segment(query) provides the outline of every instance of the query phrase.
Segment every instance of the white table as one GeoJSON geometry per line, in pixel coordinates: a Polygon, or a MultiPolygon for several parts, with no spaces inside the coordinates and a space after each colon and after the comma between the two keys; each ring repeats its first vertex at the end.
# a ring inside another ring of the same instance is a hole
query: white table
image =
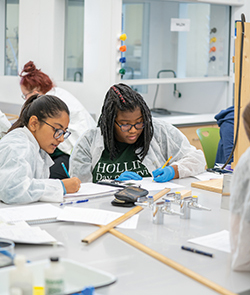
{"type": "MultiPolygon", "coordinates": [[[[108,233],[98,239],[89,245],[81,243],[82,239],[97,229],[95,225],[65,222],[55,222],[57,223],[44,224],[40,227],[46,230],[58,240],[64,243],[64,247],[60,246],[56,247],[41,245],[34,246],[16,244],[16,253],[26,255],[27,259],[33,261],[47,258],[53,255],[72,259],[104,271],[111,273],[117,277],[117,281],[111,285],[97,290],[99,294],[117,295],[126,294],[160,295],[171,294],[177,295],[190,294],[194,295],[213,294],[219,294],[206,287],[129,245],[108,233]]],[[[198,196],[200,204],[212,208],[212,211],[200,211],[192,210],[190,220],[183,220],[178,216],[164,215],[164,224],[156,225],[152,223],[150,210],[144,209],[140,214],[137,230],[125,229],[118,229],[123,233],[143,244],[205,277],[214,282],[236,293],[240,293],[250,289],[250,273],[233,272],[230,268],[230,255],[227,253],[188,243],[188,239],[214,233],[229,228],[229,210],[220,209],[221,196],[220,194],[192,188],[192,194],[198,196]],[[213,258],[181,250],[181,245],[188,245],[215,254],[213,258]]],[[[110,203],[113,196],[101,198],[77,206],[110,210],[126,213],[130,208],[113,207],[110,203]]],[[[181,189],[191,189],[190,182],[197,181],[193,178],[173,181],[186,186],[181,189]]],[[[2,203],[0,207],[6,207],[2,203]]],[[[174,210],[179,208],[173,206],[174,210]]]]}

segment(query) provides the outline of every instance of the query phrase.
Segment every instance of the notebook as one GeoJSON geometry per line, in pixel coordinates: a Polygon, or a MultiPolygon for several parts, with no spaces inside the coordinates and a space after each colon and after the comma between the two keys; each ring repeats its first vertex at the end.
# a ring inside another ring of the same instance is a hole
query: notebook
{"type": "Polygon", "coordinates": [[[8,223],[0,222],[0,238],[10,240],[16,243],[33,244],[59,244],[54,237],[53,237],[46,231],[37,226],[33,227],[29,226],[25,221],[22,221],[18,222],[14,222],[8,223]]]}
{"type": "Polygon", "coordinates": [[[10,222],[25,221],[29,224],[39,224],[43,223],[56,222],[61,209],[53,205],[49,204],[38,204],[34,205],[30,205],[20,206],[5,208],[0,209],[0,221],[5,222],[10,222]]]}
{"type": "Polygon", "coordinates": [[[86,199],[90,199],[98,197],[107,196],[113,195],[115,192],[123,188],[114,187],[114,186],[95,184],[97,183],[81,183],[81,186],[78,192],[64,195],[64,199],[65,199],[77,197],[82,197],[82,198],[86,197],[86,199]]]}

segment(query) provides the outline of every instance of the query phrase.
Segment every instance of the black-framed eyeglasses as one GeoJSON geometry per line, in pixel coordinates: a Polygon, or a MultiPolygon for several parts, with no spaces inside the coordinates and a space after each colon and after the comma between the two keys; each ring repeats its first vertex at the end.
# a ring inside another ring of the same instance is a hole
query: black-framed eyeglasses
{"type": "Polygon", "coordinates": [[[144,124],[145,123],[141,122],[134,124],[126,124],[122,125],[118,124],[115,120],[115,122],[120,128],[122,132],[127,132],[131,130],[133,126],[134,127],[136,128],[134,129],[140,130],[144,128],[144,124]]]}
{"type": "Polygon", "coordinates": [[[71,132],[67,130],[65,131],[61,129],[56,128],[45,121],[44,120],[40,120],[44,123],[53,128],[55,132],[53,136],[56,139],[60,138],[63,134],[64,138],[65,139],[66,139],[70,136],[71,132]]]}

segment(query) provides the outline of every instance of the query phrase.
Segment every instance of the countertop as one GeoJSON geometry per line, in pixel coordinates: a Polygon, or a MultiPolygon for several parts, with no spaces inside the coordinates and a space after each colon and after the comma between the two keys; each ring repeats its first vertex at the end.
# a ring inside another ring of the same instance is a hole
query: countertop
{"type": "MultiPolygon", "coordinates": [[[[90,224],[75,222],[55,222],[42,224],[39,226],[45,230],[63,244],[63,246],[16,244],[14,253],[25,255],[31,262],[47,259],[52,256],[58,256],[66,259],[70,259],[113,275],[117,278],[116,282],[109,286],[98,289],[96,293],[104,295],[142,295],[150,295],[154,294],[161,295],[169,294],[180,295],[214,295],[218,293],[152,257],[137,249],[109,233],[107,233],[89,245],[82,244],[81,240],[99,228],[90,224]]],[[[193,178],[171,180],[173,183],[183,185],[182,189],[192,190],[192,194],[198,196],[200,204],[213,210],[209,211],[191,210],[191,219],[182,219],[176,215],[165,215],[163,224],[152,224],[152,213],[149,209],[145,209],[138,213],[139,217],[137,229],[117,229],[123,234],[159,253],[168,259],[229,290],[238,294],[249,294],[250,284],[250,272],[232,272],[230,265],[231,261],[229,253],[199,245],[188,243],[189,239],[206,235],[229,229],[229,211],[221,208],[221,198],[220,194],[191,187],[191,183],[198,180],[193,178]],[[181,250],[182,245],[193,247],[203,251],[213,253],[213,258],[181,250]]],[[[102,197],[85,203],[77,204],[76,208],[92,208],[127,213],[131,208],[115,207],[109,203],[113,200],[113,196],[102,197]]],[[[173,204],[173,209],[179,211],[179,206],[173,204]]],[[[1,203],[0,208],[8,206],[1,203]]]]}
{"type": "Polygon", "coordinates": [[[217,121],[214,119],[215,113],[205,114],[193,114],[183,113],[173,112],[172,111],[170,115],[160,115],[153,112],[152,113],[153,117],[157,118],[164,121],[172,124],[177,127],[185,126],[198,125],[217,124],[217,121]]]}

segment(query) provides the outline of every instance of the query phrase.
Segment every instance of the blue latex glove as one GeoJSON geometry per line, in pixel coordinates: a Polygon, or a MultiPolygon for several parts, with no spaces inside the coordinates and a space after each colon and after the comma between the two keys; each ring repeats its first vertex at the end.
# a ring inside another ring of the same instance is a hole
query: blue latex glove
{"type": "Polygon", "coordinates": [[[152,179],[156,182],[160,182],[161,183],[169,181],[174,178],[175,174],[175,171],[173,167],[172,166],[168,166],[164,168],[159,168],[153,171],[152,173],[154,177],[154,179],[152,179]]]}
{"type": "Polygon", "coordinates": [[[136,172],[127,171],[123,172],[118,178],[115,179],[119,181],[132,180],[142,180],[142,177],[136,173],[134,173],[136,172]]]}

